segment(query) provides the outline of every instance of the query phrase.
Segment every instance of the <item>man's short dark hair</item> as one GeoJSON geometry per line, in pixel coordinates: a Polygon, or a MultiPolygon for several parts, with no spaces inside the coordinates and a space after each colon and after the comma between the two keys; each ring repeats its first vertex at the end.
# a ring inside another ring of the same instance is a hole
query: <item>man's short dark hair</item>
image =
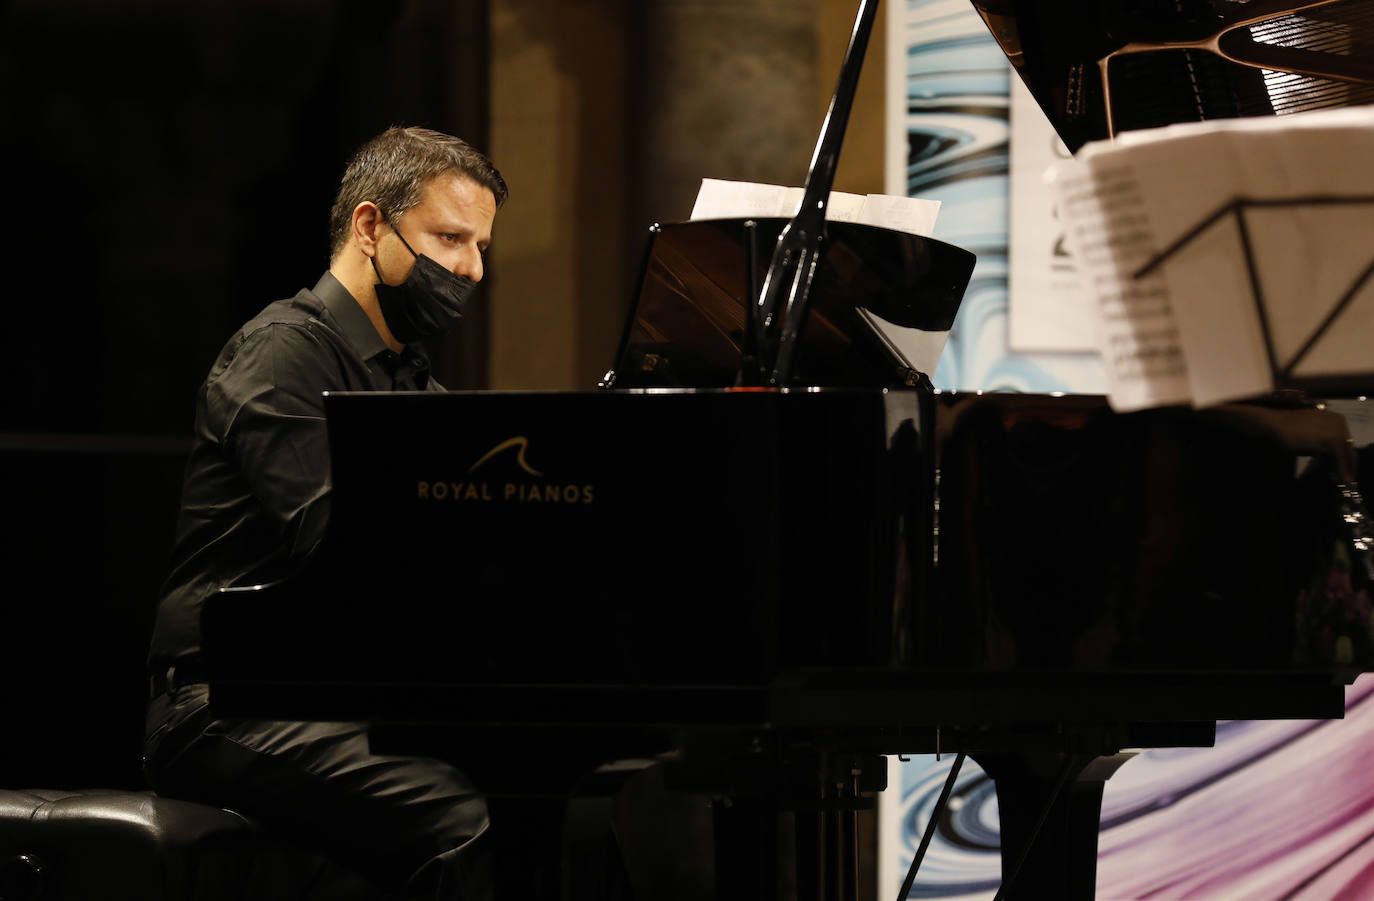
{"type": "Polygon", "coordinates": [[[338,254],[348,239],[353,211],[360,202],[370,201],[376,204],[387,221],[394,222],[406,211],[420,203],[423,187],[430,179],[448,172],[456,172],[491,190],[499,208],[507,198],[508,188],[500,173],[486,156],[459,138],[425,128],[394,126],[367,142],[357,151],[345,170],[330,216],[331,257],[338,254]]]}

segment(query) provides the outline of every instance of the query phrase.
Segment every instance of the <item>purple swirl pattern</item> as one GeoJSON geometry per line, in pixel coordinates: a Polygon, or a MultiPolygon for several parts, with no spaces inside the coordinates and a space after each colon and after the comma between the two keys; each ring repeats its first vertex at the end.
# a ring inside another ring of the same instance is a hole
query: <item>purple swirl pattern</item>
{"type": "MultiPolygon", "coordinates": [[[[1105,784],[1096,897],[1110,901],[1197,899],[1201,901],[1322,901],[1374,899],[1374,676],[1363,676],[1347,689],[1346,719],[1327,721],[1239,721],[1219,723],[1215,748],[1146,750],[1124,766],[1105,784]]],[[[1000,879],[998,812],[993,782],[970,762],[963,769],[909,898],[973,901],[993,898],[1000,879]]],[[[952,763],[919,756],[902,767],[901,838],[897,851],[903,871],[911,860],[952,763]]]]}
{"type": "Polygon", "coordinates": [[[1374,898],[1374,728],[1374,677],[1364,676],[1348,689],[1346,719],[1333,721],[1248,721],[1219,724],[1216,748],[1150,751],[1125,766],[1106,786],[1099,849],[1098,895],[1103,898],[1292,899],[1374,898]]]}

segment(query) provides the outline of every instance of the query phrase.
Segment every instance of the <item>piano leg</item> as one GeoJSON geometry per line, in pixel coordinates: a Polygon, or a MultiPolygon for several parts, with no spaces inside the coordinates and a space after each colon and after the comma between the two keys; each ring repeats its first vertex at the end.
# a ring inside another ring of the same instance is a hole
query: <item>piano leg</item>
{"type": "Polygon", "coordinates": [[[1091,901],[1095,894],[1097,850],[1102,795],[1105,781],[1136,752],[1125,752],[1104,756],[1086,753],[1032,752],[976,753],[971,755],[996,783],[1000,816],[1003,889],[998,895],[1000,901],[1053,898],[1068,901],[1091,901]]]}
{"type": "Polygon", "coordinates": [[[748,766],[736,774],[749,776],[732,781],[730,793],[718,796],[714,806],[716,901],[857,901],[859,887],[858,816],[873,807],[872,793],[881,789],[886,776],[884,759],[876,755],[820,754],[790,759],[776,769],[748,766]]]}
{"type": "Polygon", "coordinates": [[[826,815],[819,809],[795,810],[797,894],[796,901],[825,901],[823,891],[827,857],[824,851],[823,831],[826,815]]]}
{"type": "Polygon", "coordinates": [[[836,897],[841,901],[857,901],[858,883],[857,810],[845,810],[836,812],[838,846],[836,855],[837,869],[835,876],[836,897]]]}
{"type": "Polygon", "coordinates": [[[717,901],[772,901],[780,898],[778,874],[779,866],[779,833],[780,811],[776,802],[767,798],[742,797],[716,800],[714,807],[715,877],[717,901]]]}

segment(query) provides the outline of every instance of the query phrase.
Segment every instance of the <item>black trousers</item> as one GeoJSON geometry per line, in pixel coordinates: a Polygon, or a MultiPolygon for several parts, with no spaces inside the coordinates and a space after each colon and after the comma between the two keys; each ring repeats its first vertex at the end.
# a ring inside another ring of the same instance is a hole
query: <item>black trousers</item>
{"type": "Polygon", "coordinates": [[[193,683],[152,699],[147,712],[144,770],[150,785],[159,795],[229,808],[336,862],[338,870],[325,879],[347,882],[349,872],[358,874],[387,897],[460,901],[487,901],[493,896],[486,801],[456,768],[436,759],[373,755],[368,746],[366,727],[357,723],[292,722],[215,719],[208,710],[206,686],[193,683]]]}

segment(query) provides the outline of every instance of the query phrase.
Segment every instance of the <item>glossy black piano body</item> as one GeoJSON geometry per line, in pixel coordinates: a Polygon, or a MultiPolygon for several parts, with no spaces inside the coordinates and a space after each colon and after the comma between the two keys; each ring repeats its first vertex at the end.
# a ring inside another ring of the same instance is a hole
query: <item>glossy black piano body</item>
{"type": "Polygon", "coordinates": [[[929,535],[929,521],[907,522],[922,506],[919,398],[914,392],[742,393],[669,389],[657,392],[332,394],[326,398],[334,469],[334,501],[325,549],[304,584],[317,590],[303,597],[294,586],[248,592],[211,604],[205,619],[210,660],[225,629],[251,604],[276,625],[268,634],[223,638],[225,649],[254,643],[253,680],[275,673],[287,680],[322,681],[758,687],[790,667],[886,666],[895,646],[892,599],[909,589],[896,583],[929,535]],[[307,660],[294,628],[324,630],[307,660]]]}
{"type": "MultiPolygon", "coordinates": [[[[798,699],[807,688],[908,693],[921,703],[883,715],[870,703],[832,713],[836,727],[986,726],[995,721],[1111,722],[1340,715],[1340,686],[1374,662],[1367,615],[1328,594],[1332,579],[1362,580],[1340,555],[1346,536],[1325,460],[1293,448],[1271,424],[1328,412],[1248,407],[1113,414],[1100,398],[939,394],[922,389],[762,391],[658,389],[579,393],[334,394],[327,399],[335,466],[334,511],[321,557],[293,580],[224,594],[207,605],[205,649],[218,704],[225,712],[410,721],[539,722],[554,710],[568,721],[625,725],[823,725],[798,699]],[[1280,684],[1314,687],[1310,709],[1286,699],[1280,684]],[[1156,704],[1169,683],[1194,686],[1171,706],[1156,704]]],[[[894,736],[889,751],[915,750],[894,736]]]]}
{"type": "MultiPolygon", "coordinates": [[[[371,720],[379,749],[451,755],[493,792],[566,792],[598,762],[675,751],[670,777],[683,789],[762,802],[767,810],[819,804],[841,811],[868,804],[857,789],[883,786],[879,753],[968,750],[998,782],[1004,850],[1019,850],[1063,778],[1074,782],[1021,878],[1022,890],[1091,898],[1100,785],[1128,748],[1210,744],[1216,719],[1341,717],[1345,682],[1371,665],[1368,615],[1328,586],[1361,575],[1341,559],[1345,536],[1324,462],[1231,410],[1112,414],[1099,398],[935,394],[924,389],[763,391],[660,389],[567,394],[333,395],[327,401],[336,452],[335,514],[322,558],[292,581],[225,593],[206,604],[204,647],[214,706],[222,715],[371,720]],[[863,774],[851,789],[809,800],[794,775],[822,766],[863,774]]],[[[768,882],[745,863],[726,897],[768,897],[768,882]]],[[[1279,410],[1278,422],[1315,411],[1279,410]]]]}
{"type": "MultiPolygon", "coordinates": [[[[915,658],[925,666],[970,665],[992,669],[1072,668],[1077,670],[1206,672],[1365,668],[1374,658],[1368,624],[1357,611],[1324,607],[1328,590],[1348,572],[1342,555],[1352,539],[1341,514],[1337,467],[1323,449],[1338,450],[1350,423],[1331,407],[1319,410],[1280,402],[1224,405],[1204,410],[1177,408],[1114,414],[1100,398],[990,395],[942,398],[937,415],[938,500],[936,602],[921,605],[930,622],[915,626],[915,658]]],[[[1347,403],[1358,431],[1370,414],[1367,400],[1347,403]]],[[[1368,577],[1356,563],[1350,576],[1358,584],[1368,577]]],[[[1373,436],[1360,432],[1367,457],[1373,436]]]]}

